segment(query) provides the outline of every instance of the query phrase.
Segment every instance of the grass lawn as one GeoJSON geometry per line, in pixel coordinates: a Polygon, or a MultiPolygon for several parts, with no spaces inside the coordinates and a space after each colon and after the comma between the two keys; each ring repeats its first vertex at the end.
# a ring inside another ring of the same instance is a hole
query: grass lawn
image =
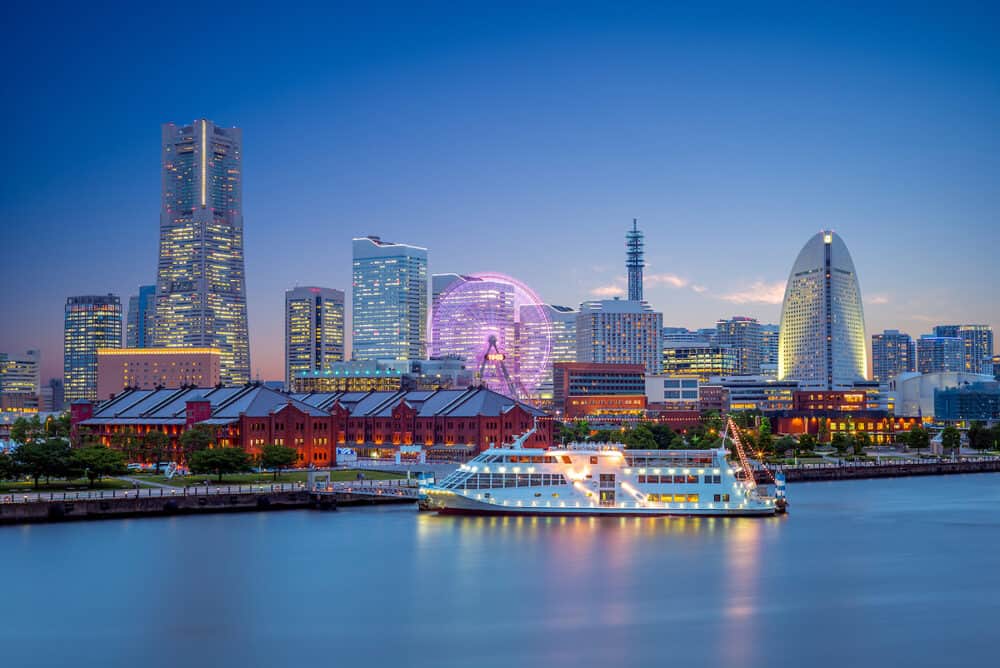
{"type": "MultiPolygon", "coordinates": [[[[275,481],[272,473],[253,473],[224,475],[221,485],[253,484],[260,484],[306,482],[308,473],[304,471],[281,473],[275,481]]],[[[169,480],[162,476],[142,476],[143,480],[172,486],[181,487],[196,485],[203,485],[206,479],[212,484],[218,484],[216,475],[202,475],[176,476],[169,480]]],[[[381,480],[405,478],[405,475],[395,473],[378,471],[364,471],[365,479],[374,480],[381,480]]],[[[357,479],[358,470],[332,470],[331,475],[331,481],[348,481],[357,479]]]]}
{"type": "Polygon", "coordinates": [[[111,490],[132,489],[132,482],[112,478],[108,478],[95,482],[93,486],[89,486],[89,481],[85,478],[71,480],[53,479],[47,486],[44,479],[40,480],[37,490],[31,481],[8,482],[8,481],[0,482],[0,493],[18,493],[79,491],[100,490],[111,490]]]}

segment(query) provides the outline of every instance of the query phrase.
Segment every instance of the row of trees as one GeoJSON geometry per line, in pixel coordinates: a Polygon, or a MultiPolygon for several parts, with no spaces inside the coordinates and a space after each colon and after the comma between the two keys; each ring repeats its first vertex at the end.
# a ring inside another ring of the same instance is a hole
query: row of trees
{"type": "Polygon", "coordinates": [[[126,472],[126,461],[123,453],[98,445],[76,448],[72,448],[67,440],[62,438],[33,439],[23,444],[10,453],[0,453],[0,479],[15,480],[25,477],[31,478],[36,488],[43,477],[47,484],[51,478],[64,478],[69,479],[86,477],[91,485],[107,476],[119,475],[126,472]]]}
{"type": "MultiPolygon", "coordinates": [[[[86,477],[91,485],[105,477],[121,475],[127,473],[126,456],[122,451],[98,445],[72,448],[66,440],[59,438],[35,439],[22,445],[10,453],[0,453],[0,480],[17,480],[28,477],[37,488],[43,478],[47,485],[51,479],[71,479],[86,477]]],[[[279,473],[295,465],[298,455],[294,448],[274,444],[264,446],[260,455],[254,458],[240,448],[221,447],[198,450],[191,455],[188,465],[193,473],[217,475],[220,481],[224,475],[250,471],[257,465],[273,471],[275,479],[279,473]]]]}

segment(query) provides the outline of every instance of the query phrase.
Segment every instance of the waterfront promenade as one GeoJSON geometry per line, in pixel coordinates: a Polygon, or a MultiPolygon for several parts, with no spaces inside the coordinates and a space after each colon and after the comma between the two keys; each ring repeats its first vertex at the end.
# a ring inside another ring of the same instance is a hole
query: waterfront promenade
{"type": "Polygon", "coordinates": [[[183,488],[154,487],[129,490],[107,490],[5,494],[0,497],[0,524],[10,524],[139,516],[154,516],[216,512],[263,511],[304,508],[331,510],[341,506],[416,502],[419,491],[415,480],[359,480],[342,482],[325,482],[312,485],[297,483],[192,486],[183,488]]]}

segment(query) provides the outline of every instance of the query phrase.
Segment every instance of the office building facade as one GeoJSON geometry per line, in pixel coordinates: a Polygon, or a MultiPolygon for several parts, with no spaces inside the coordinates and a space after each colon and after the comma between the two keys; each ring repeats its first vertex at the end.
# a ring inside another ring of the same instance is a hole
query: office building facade
{"type": "Polygon", "coordinates": [[[154,338],[153,331],[155,316],[155,298],[156,286],[152,285],[140,286],[137,294],[130,296],[129,300],[126,327],[126,348],[143,348],[151,346],[154,338]]]}
{"type": "Polygon", "coordinates": [[[427,270],[427,250],[416,246],[386,242],[375,236],[353,239],[352,342],[352,355],[354,360],[396,360],[421,359],[426,356],[428,279],[427,270]]]}
{"type": "Polygon", "coordinates": [[[343,291],[322,287],[309,286],[294,288],[285,292],[285,387],[291,387],[293,379],[307,373],[322,373],[332,368],[333,364],[344,361],[345,349],[345,299],[343,291]]]}
{"type": "Polygon", "coordinates": [[[734,316],[727,320],[719,320],[716,324],[716,332],[714,338],[716,345],[729,347],[735,352],[737,360],[737,373],[741,375],[758,375],[761,371],[761,327],[759,322],[753,318],[742,316],[734,316]]]}
{"type": "Polygon", "coordinates": [[[137,389],[176,388],[185,386],[202,387],[213,387],[221,383],[221,351],[213,348],[102,348],[97,350],[98,378],[98,400],[108,399],[128,388],[137,389]]]}
{"type": "Polygon", "coordinates": [[[965,371],[978,374],[987,374],[992,373],[994,344],[993,332],[991,327],[987,325],[939,325],[934,328],[934,335],[941,337],[956,337],[962,339],[964,348],[965,364],[965,371]]]}
{"type": "Polygon", "coordinates": [[[917,351],[918,369],[920,373],[924,374],[965,371],[966,360],[965,351],[965,342],[959,337],[924,335],[917,340],[917,351]]]}
{"type": "Polygon", "coordinates": [[[122,306],[118,296],[109,294],[68,297],[64,311],[64,395],[67,402],[98,399],[98,365],[97,350],[104,348],[122,348],[122,306]]]}
{"type": "Polygon", "coordinates": [[[709,344],[684,344],[680,345],[663,346],[661,368],[663,374],[675,376],[695,376],[705,380],[715,376],[725,376],[740,375],[740,367],[737,353],[732,347],[709,344]]]}
{"type": "Polygon", "coordinates": [[[790,273],[783,301],[779,338],[778,378],[797,380],[807,386],[831,389],[850,385],[867,377],[867,350],[862,302],[858,277],[848,249],[840,236],[830,231],[823,231],[812,237],[801,250],[790,273]]]}
{"type": "Polygon", "coordinates": [[[897,330],[886,330],[879,334],[872,335],[872,362],[873,380],[883,383],[889,382],[901,373],[912,372],[916,370],[916,344],[910,336],[897,330]]]}
{"type": "Polygon", "coordinates": [[[222,128],[203,118],[183,127],[170,123],[162,125],[162,187],[159,253],[155,302],[154,345],[158,347],[177,347],[219,348],[222,356],[222,379],[225,384],[244,384],[251,378],[245,279],[242,200],[242,131],[237,128],[222,128]]]}
{"type": "Polygon", "coordinates": [[[647,303],[614,299],[584,302],[580,307],[576,323],[577,362],[605,364],[642,364],[650,375],[659,373],[661,368],[662,344],[662,314],[653,311],[647,303]]]}

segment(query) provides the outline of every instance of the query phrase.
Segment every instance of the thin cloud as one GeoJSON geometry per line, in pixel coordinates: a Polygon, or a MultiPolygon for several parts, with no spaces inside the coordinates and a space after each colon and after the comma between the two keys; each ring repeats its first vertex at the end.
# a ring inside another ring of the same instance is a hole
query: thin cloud
{"type": "Polygon", "coordinates": [[[785,281],[766,282],[757,280],[744,289],[721,295],[719,299],[736,304],[782,304],[785,288],[785,281]]]}
{"type": "Polygon", "coordinates": [[[659,274],[651,274],[644,277],[645,281],[654,285],[665,285],[676,288],[683,288],[689,286],[689,281],[688,280],[674,274],[668,273],[661,273],[659,274]]]}
{"type": "Polygon", "coordinates": [[[876,305],[881,305],[888,304],[890,301],[888,295],[882,294],[874,294],[869,296],[865,301],[869,304],[876,305]]]}
{"type": "Polygon", "coordinates": [[[598,297],[611,297],[624,295],[625,291],[623,287],[616,284],[600,286],[590,290],[590,295],[598,297]]]}
{"type": "Polygon", "coordinates": [[[708,288],[702,285],[701,285],[696,284],[691,286],[691,289],[695,292],[701,294],[707,292],[708,288]]]}

